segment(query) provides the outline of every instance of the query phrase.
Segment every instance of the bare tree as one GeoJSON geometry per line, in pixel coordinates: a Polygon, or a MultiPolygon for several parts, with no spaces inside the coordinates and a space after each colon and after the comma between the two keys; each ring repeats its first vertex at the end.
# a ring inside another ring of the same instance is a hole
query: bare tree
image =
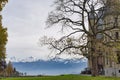
{"type": "Polygon", "coordinates": [[[45,45],[49,45],[50,50],[51,49],[53,48],[57,50],[58,51],[57,55],[59,55],[63,53],[72,54],[77,54],[86,56],[92,63],[92,67],[91,72],[92,70],[92,75],[95,76],[99,75],[98,64],[97,60],[98,56],[98,54],[99,46],[103,46],[103,48],[100,50],[104,50],[104,45],[106,47],[108,43],[104,42],[103,39],[105,35],[111,39],[113,38],[108,34],[106,32],[111,30],[115,28],[115,26],[107,27],[102,27],[107,25],[107,26],[115,24],[115,22],[105,22],[104,24],[103,20],[104,18],[108,13],[112,13],[112,11],[110,12],[111,8],[107,2],[111,0],[55,0],[55,5],[56,9],[50,13],[48,17],[47,22],[48,27],[52,26],[56,24],[59,24],[59,27],[61,24],[61,30],[63,30],[66,28],[70,29],[71,31],[69,34],[64,36],[57,40],[54,38],[46,38],[48,37],[41,38],[41,43],[43,43],[45,45]],[[78,35],[78,37],[74,37],[74,36],[78,35]]]}

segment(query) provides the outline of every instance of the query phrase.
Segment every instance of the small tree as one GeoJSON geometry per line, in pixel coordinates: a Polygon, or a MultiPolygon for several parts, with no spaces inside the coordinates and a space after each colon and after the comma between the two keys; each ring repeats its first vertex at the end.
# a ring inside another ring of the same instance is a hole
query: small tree
{"type": "Polygon", "coordinates": [[[9,64],[8,62],[6,69],[7,76],[12,76],[14,72],[14,69],[12,64],[9,60],[9,64]]]}
{"type": "Polygon", "coordinates": [[[110,35],[106,33],[106,32],[111,30],[115,28],[115,26],[109,26],[115,24],[115,22],[108,22],[104,23],[103,20],[105,16],[109,13],[113,14],[114,11],[114,14],[119,14],[119,8],[115,13],[114,10],[113,5],[108,5],[111,4],[112,4],[113,0],[55,0],[55,5],[56,9],[50,13],[48,17],[47,22],[48,27],[53,26],[55,26],[55,24],[59,24],[59,26],[62,25],[62,30],[66,28],[68,28],[70,29],[70,33],[67,35],[57,40],[53,38],[49,38],[45,37],[39,41],[45,45],[49,45],[50,50],[51,49],[53,48],[57,50],[58,50],[58,55],[62,53],[75,54],[83,55],[92,59],[88,59],[92,61],[92,75],[95,76],[99,75],[97,57],[98,59],[98,54],[99,46],[105,46],[99,50],[101,50],[108,51],[104,49],[105,47],[110,48],[107,42],[102,41],[104,36],[106,36],[112,39],[110,35]],[[77,37],[72,37],[74,36],[79,33],[79,36],[77,37]],[[111,27],[104,27],[102,26],[107,26],[106,25],[111,27]]]}

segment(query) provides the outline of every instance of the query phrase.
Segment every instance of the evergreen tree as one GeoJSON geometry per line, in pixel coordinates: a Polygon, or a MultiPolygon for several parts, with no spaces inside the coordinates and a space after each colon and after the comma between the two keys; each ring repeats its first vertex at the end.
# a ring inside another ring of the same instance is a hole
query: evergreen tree
{"type": "Polygon", "coordinates": [[[4,68],[5,70],[5,64],[6,50],[7,36],[8,36],[7,32],[7,28],[4,28],[2,25],[2,17],[1,12],[3,8],[8,1],[9,0],[0,0],[0,74],[4,68]]]}

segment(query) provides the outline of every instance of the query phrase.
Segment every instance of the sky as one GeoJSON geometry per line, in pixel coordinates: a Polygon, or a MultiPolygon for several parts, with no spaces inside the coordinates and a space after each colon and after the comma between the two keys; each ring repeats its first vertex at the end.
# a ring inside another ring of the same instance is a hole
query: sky
{"type": "Polygon", "coordinates": [[[51,5],[53,4],[53,0],[9,0],[9,2],[8,2],[3,10],[2,15],[3,13],[3,26],[8,28],[8,36],[7,53],[7,57],[12,57],[14,56],[18,58],[21,57],[23,58],[31,56],[36,57],[43,58],[43,57],[48,55],[49,53],[49,51],[45,49],[40,47],[38,43],[39,42],[39,38],[45,35],[52,36],[50,35],[55,35],[55,30],[53,29],[45,29],[46,25],[45,22],[47,18],[48,14],[52,9],[51,5]]]}
{"type": "MultiPolygon", "coordinates": [[[[65,34],[59,32],[60,30],[60,28],[58,27],[46,29],[46,25],[45,22],[50,11],[52,11],[54,9],[53,6],[53,1],[55,0],[9,0],[9,1],[4,8],[2,12],[3,18],[3,26],[8,28],[8,42],[6,48],[7,46],[6,55],[7,53],[7,58],[15,57],[18,58],[24,58],[32,56],[38,58],[43,59],[47,59],[49,54],[50,54],[50,49],[49,51],[46,47],[42,47],[37,43],[39,43],[39,39],[45,35],[49,37],[59,37],[65,34]]],[[[65,58],[65,55],[64,56],[65,58]]]]}

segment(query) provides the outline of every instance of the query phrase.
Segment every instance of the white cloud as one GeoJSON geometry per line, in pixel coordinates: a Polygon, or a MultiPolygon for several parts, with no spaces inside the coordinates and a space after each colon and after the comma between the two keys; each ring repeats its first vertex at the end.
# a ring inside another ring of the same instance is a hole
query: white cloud
{"type": "Polygon", "coordinates": [[[8,36],[7,52],[7,56],[10,57],[15,56],[19,58],[20,57],[26,57],[33,56],[41,58],[44,58],[48,55],[49,51],[39,47],[38,44],[37,44],[40,37],[46,34],[47,36],[48,32],[44,29],[45,27],[45,21],[47,17],[48,13],[52,8],[49,6],[52,4],[52,0],[9,0],[8,4],[6,6],[3,11],[3,25],[8,28],[8,32],[9,38],[8,36]]]}

